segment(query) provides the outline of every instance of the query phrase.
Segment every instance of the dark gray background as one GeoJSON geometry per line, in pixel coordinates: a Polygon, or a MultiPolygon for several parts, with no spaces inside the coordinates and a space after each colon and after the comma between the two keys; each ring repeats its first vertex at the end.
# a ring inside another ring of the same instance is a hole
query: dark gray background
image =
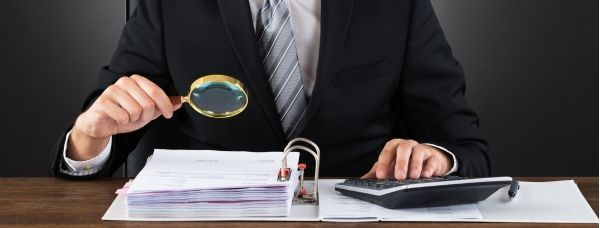
{"type": "MultiPolygon", "coordinates": [[[[433,0],[434,6],[456,57],[463,64],[468,82],[467,96],[471,105],[480,115],[482,128],[491,145],[494,175],[530,176],[598,176],[598,158],[598,0],[433,0]]],[[[51,1],[33,0],[4,0],[0,5],[0,73],[3,79],[0,85],[0,95],[3,107],[0,111],[0,176],[44,176],[48,174],[52,145],[67,126],[73,122],[87,93],[94,87],[99,67],[107,64],[114,49],[125,20],[125,3],[121,0],[55,0],[51,1]]]]}

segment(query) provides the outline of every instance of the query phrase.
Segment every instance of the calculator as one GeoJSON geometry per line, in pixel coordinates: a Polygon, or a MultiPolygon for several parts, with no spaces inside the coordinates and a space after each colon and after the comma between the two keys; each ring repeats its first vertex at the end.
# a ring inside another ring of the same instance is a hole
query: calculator
{"type": "Polygon", "coordinates": [[[485,199],[503,187],[510,185],[512,181],[512,177],[502,177],[470,178],[455,176],[446,176],[444,177],[435,177],[420,179],[410,179],[402,180],[388,179],[384,180],[372,179],[348,179],[335,185],[335,190],[343,194],[391,209],[424,207],[445,206],[459,204],[475,203],[485,199]]]}

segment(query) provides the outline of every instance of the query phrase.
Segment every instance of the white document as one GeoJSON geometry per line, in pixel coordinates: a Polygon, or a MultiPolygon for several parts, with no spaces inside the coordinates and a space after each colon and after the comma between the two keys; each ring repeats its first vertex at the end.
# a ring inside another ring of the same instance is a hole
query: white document
{"type": "MultiPolygon", "coordinates": [[[[157,149],[149,162],[138,175],[127,193],[141,193],[147,191],[168,191],[198,189],[209,189],[229,187],[237,187],[286,185],[287,182],[277,182],[277,173],[282,164],[283,152],[241,152],[198,150],[165,150],[157,149]]],[[[288,167],[296,171],[299,157],[299,153],[289,153],[288,158],[288,167]]]]}
{"type": "Polygon", "coordinates": [[[480,220],[482,216],[476,204],[470,204],[450,206],[407,209],[389,209],[344,195],[334,190],[334,184],[344,181],[340,179],[332,179],[328,180],[319,180],[319,219],[323,221],[355,222],[364,221],[452,221],[475,220],[480,220]]]}
{"type": "Polygon", "coordinates": [[[297,165],[300,153],[288,153],[286,166],[291,169],[289,181],[281,182],[277,178],[282,166],[283,152],[240,152],[193,150],[155,150],[153,157],[138,175],[126,192],[127,212],[129,216],[150,218],[159,217],[165,218],[210,217],[251,217],[274,216],[289,216],[291,212],[291,203],[298,178],[297,165]]]}
{"type": "Polygon", "coordinates": [[[507,194],[507,188],[503,188],[499,190],[487,199],[478,204],[485,221],[492,222],[515,222],[548,223],[598,223],[598,218],[581,193],[573,180],[564,180],[566,181],[542,182],[520,182],[520,188],[517,195],[514,199],[510,200],[507,194]]]}

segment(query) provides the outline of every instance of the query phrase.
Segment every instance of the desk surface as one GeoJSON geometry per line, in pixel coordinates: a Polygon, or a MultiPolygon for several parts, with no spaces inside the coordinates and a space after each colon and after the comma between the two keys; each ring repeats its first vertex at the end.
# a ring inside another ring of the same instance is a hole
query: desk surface
{"type": "MultiPolygon", "coordinates": [[[[164,227],[168,226],[195,227],[227,227],[231,226],[240,227],[280,227],[284,225],[292,227],[392,227],[427,227],[431,226],[460,227],[468,226],[505,227],[507,224],[495,223],[367,223],[350,224],[346,223],[306,222],[165,222],[154,223],[150,222],[124,222],[102,221],[101,217],[111,204],[115,197],[114,191],[122,186],[128,179],[120,178],[110,178],[94,180],[77,181],[54,178],[0,178],[0,226],[11,226],[19,225],[39,227],[44,226],[71,227],[94,227],[98,226],[133,227],[164,227]]],[[[563,177],[534,177],[532,178],[515,178],[520,180],[535,181],[546,181],[570,179],[574,179],[588,202],[598,215],[598,177],[579,177],[575,178],[563,177]]],[[[576,226],[597,227],[596,224],[559,224],[555,226],[576,226]]],[[[533,225],[538,226],[542,224],[510,224],[510,226],[526,226],[533,225]]]]}

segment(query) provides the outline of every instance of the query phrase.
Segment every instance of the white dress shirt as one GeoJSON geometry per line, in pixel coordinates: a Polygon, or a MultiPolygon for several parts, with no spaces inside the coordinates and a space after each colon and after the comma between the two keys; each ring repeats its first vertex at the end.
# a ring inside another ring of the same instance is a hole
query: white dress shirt
{"type": "MultiPolygon", "coordinates": [[[[301,74],[306,96],[310,97],[314,88],[320,43],[321,0],[286,0],[288,4],[292,26],[292,30],[294,34],[301,74]]],[[[70,131],[67,135],[63,154],[67,170],[62,170],[72,175],[86,175],[94,173],[101,169],[108,159],[112,143],[112,137],[105,149],[97,156],[87,161],[75,161],[66,157],[66,149],[70,131]]],[[[254,28],[256,28],[257,14],[262,7],[265,0],[249,0],[254,28]]],[[[451,155],[453,162],[452,168],[446,175],[457,171],[457,160],[454,154],[442,147],[431,144],[426,144],[446,152],[451,155]]]]}

